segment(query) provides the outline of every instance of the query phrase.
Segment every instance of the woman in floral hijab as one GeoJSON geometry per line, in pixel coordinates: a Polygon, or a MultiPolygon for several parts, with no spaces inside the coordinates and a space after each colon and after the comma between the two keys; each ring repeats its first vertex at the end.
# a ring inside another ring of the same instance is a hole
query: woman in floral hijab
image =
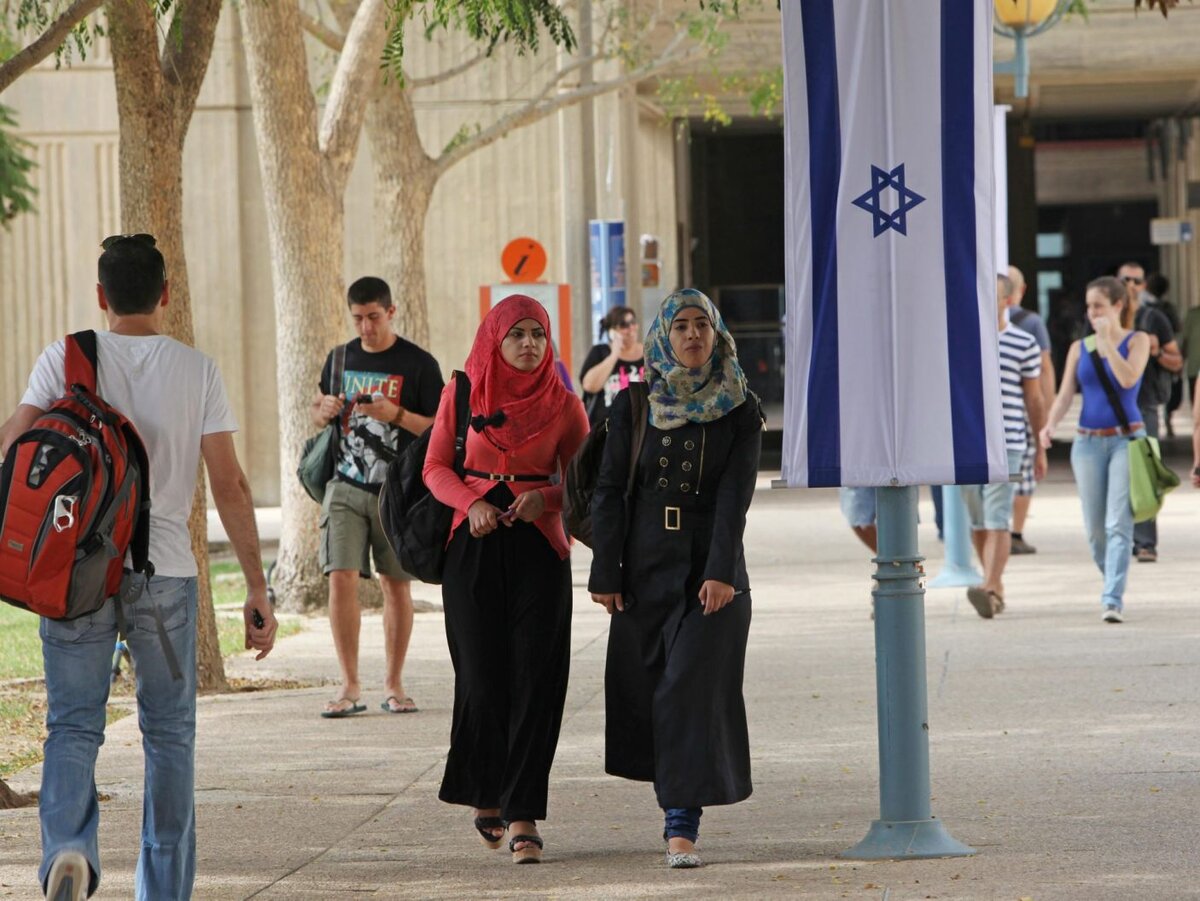
{"type": "Polygon", "coordinates": [[[615,400],[592,508],[594,552],[588,591],[612,614],[606,672],[606,771],[611,774],[654,783],[658,804],[664,811],[668,867],[687,868],[701,865],[695,849],[703,807],[739,802],[751,794],[749,750],[742,683],[751,601],[741,538],[756,481],[763,423],[757,398],[749,391],[736,355],[736,345],[710,299],[689,288],[667,297],[645,338],[646,386],[632,385],[615,400]],[[648,390],[648,421],[641,446],[636,448],[629,390],[648,390]],[[625,497],[631,463],[637,466],[631,496],[625,497]]]}

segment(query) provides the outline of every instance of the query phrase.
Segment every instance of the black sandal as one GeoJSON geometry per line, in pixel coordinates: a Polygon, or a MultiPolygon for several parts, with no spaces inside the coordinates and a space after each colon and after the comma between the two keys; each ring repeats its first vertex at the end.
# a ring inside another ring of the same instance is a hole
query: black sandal
{"type": "Polygon", "coordinates": [[[474,826],[479,833],[486,847],[493,850],[499,849],[503,840],[503,831],[506,827],[504,820],[497,816],[488,816],[484,817],[475,817],[474,826]],[[501,834],[497,836],[493,833],[497,829],[501,830],[501,834]]]}
{"type": "Polygon", "coordinates": [[[509,839],[509,849],[513,856],[513,863],[518,864],[527,864],[540,863],[542,850],[544,846],[543,840],[539,835],[521,834],[509,839]],[[526,843],[526,847],[519,850],[515,849],[518,843],[526,843]]]}

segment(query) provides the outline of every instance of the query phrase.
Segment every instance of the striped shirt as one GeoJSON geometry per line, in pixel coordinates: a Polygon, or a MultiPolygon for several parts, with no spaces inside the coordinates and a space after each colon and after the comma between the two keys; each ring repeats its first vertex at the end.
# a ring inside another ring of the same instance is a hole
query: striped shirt
{"type": "Polygon", "coordinates": [[[1040,348],[1031,334],[1009,324],[999,334],[1000,373],[1006,444],[1008,450],[1022,453],[1027,449],[1026,426],[1026,413],[1022,380],[1039,378],[1041,365],[1040,348]]]}

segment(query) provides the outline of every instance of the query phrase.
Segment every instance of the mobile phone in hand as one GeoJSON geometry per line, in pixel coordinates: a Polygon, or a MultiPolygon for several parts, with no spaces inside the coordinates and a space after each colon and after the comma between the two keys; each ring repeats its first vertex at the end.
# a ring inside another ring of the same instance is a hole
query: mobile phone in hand
{"type": "Polygon", "coordinates": [[[371,394],[361,393],[355,397],[355,404],[366,404],[373,403],[374,399],[371,394]]]}
{"type": "Polygon", "coordinates": [[[265,623],[260,613],[256,608],[252,608],[251,616],[252,624],[256,629],[262,629],[265,623]]]}

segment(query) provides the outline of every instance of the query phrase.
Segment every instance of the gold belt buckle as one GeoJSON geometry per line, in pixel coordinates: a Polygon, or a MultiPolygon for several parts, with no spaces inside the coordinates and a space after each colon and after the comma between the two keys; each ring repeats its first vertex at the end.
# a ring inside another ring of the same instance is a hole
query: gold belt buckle
{"type": "Polygon", "coordinates": [[[668,506],[664,508],[664,529],[672,531],[677,531],[681,530],[680,518],[681,514],[681,508],[672,506],[668,506]]]}

